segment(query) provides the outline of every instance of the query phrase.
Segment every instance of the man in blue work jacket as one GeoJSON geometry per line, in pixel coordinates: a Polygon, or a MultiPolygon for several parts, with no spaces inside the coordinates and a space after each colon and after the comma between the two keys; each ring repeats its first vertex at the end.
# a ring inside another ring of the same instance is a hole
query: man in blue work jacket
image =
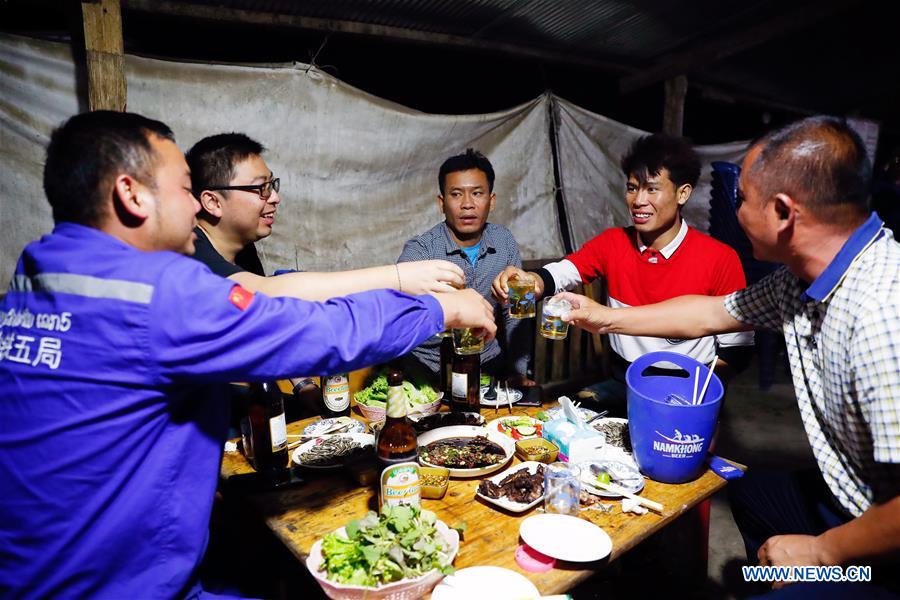
{"type": "Polygon", "coordinates": [[[192,195],[189,169],[167,125],[133,114],[101,111],[74,116],[50,138],[43,182],[56,224],[52,233],[25,247],[0,312],[0,597],[194,598],[203,594],[195,574],[203,554],[227,420],[223,382],[271,380],[290,373],[328,373],[352,370],[401,355],[447,326],[482,328],[488,338],[495,334],[490,306],[473,290],[415,297],[388,290],[366,292],[320,303],[254,294],[184,255],[192,252],[198,204],[192,195]]]}

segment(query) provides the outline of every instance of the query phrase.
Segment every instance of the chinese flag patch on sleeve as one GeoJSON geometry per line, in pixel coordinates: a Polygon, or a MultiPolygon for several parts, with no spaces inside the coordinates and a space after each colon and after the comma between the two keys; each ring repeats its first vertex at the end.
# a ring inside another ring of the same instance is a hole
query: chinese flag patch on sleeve
{"type": "Polygon", "coordinates": [[[232,304],[242,311],[246,310],[253,298],[254,294],[238,285],[234,285],[229,293],[229,299],[232,304]]]}

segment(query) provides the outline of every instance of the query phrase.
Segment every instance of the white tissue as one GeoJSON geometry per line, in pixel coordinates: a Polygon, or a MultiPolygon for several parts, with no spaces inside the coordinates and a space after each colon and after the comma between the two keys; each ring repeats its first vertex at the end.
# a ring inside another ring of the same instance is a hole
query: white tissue
{"type": "Polygon", "coordinates": [[[623,498],[622,503],[622,512],[627,513],[631,512],[640,515],[645,514],[649,511],[647,508],[641,505],[639,501],[631,498],[623,498]]]}

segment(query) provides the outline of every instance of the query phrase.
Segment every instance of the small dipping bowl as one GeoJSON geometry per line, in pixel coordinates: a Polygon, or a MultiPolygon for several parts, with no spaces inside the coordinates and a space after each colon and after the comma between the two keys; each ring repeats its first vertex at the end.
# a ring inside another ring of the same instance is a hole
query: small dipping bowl
{"type": "Polygon", "coordinates": [[[448,468],[436,467],[420,466],[419,470],[420,482],[420,493],[422,498],[433,499],[440,499],[446,494],[449,482],[449,472],[448,468]]]}
{"type": "Polygon", "coordinates": [[[532,439],[518,440],[515,444],[515,455],[522,461],[535,461],[547,464],[552,463],[556,461],[559,449],[555,444],[544,438],[530,438],[532,439]]]}

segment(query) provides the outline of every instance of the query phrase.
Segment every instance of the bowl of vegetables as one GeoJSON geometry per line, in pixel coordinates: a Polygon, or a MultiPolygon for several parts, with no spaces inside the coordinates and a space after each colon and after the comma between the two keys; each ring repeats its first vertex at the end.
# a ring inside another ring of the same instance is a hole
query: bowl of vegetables
{"type": "MultiPolygon", "coordinates": [[[[388,386],[387,381],[387,371],[382,369],[369,381],[367,386],[355,394],[354,398],[361,413],[367,420],[372,421],[384,420],[385,416],[388,386]]],[[[440,408],[442,393],[435,391],[433,387],[426,382],[414,382],[403,380],[403,390],[406,398],[408,414],[433,414],[440,408]]]]}
{"type": "Polygon", "coordinates": [[[354,600],[366,598],[417,599],[429,593],[444,576],[453,572],[452,563],[459,549],[459,535],[436,517],[433,512],[412,506],[386,507],[380,516],[370,511],[364,518],[350,521],[347,525],[327,535],[312,546],[306,561],[307,567],[329,598],[354,600]]]}

